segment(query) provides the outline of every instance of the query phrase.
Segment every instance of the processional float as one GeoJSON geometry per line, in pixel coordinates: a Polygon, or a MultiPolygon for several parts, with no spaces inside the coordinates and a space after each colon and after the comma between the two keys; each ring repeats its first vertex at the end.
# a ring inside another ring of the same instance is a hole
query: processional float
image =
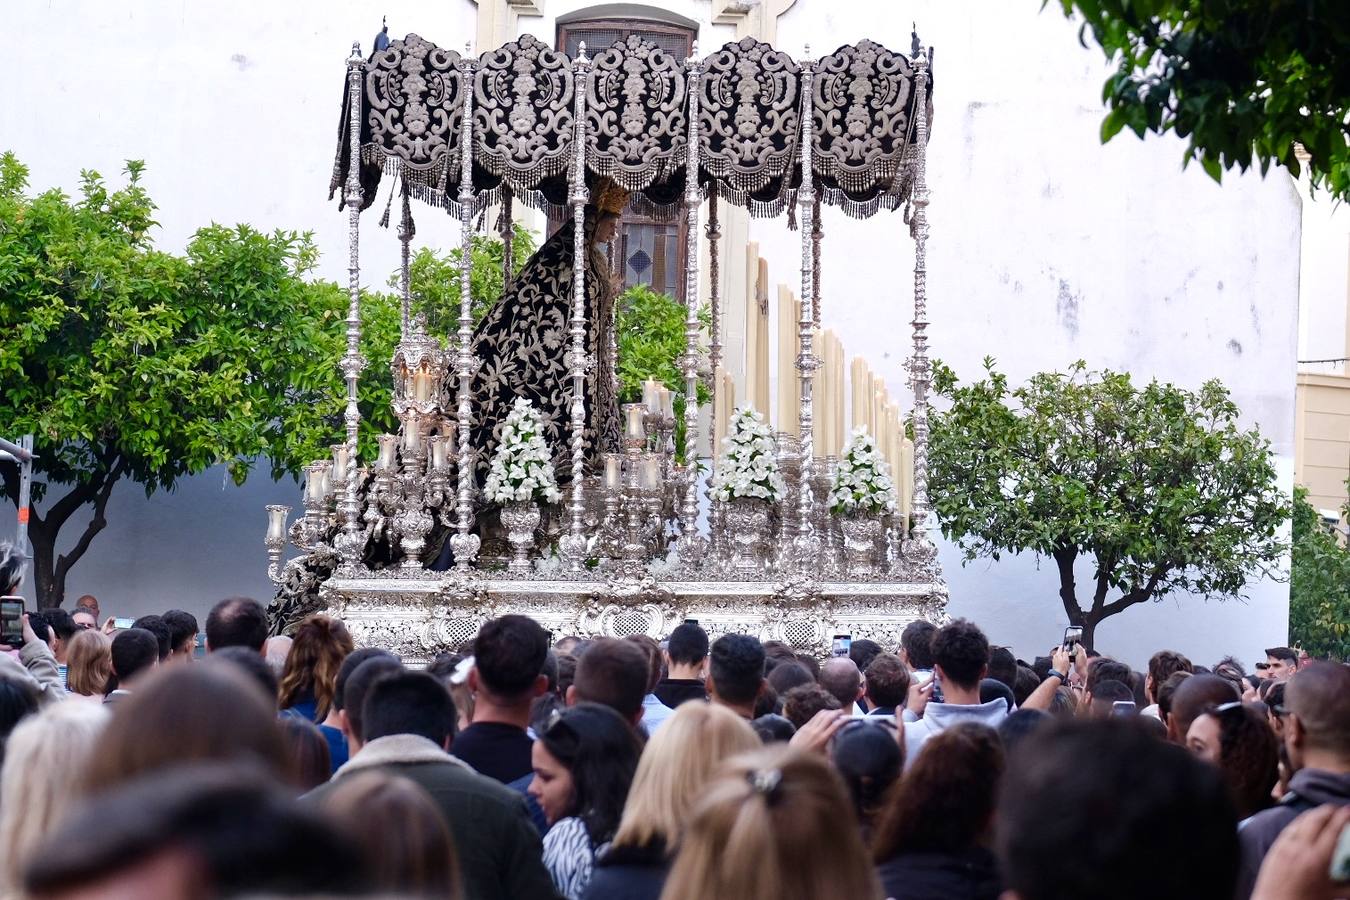
{"type": "Polygon", "coordinates": [[[349,221],[345,440],[306,471],[303,515],[288,527],[288,506],[269,506],[269,576],[280,586],[272,611],[278,629],[319,608],[342,616],[358,643],[385,646],[416,662],[474,637],[483,621],[508,612],[527,613],[557,634],[664,636],[685,618],[697,619],[711,635],[741,631],[820,652],[838,631],[895,645],[909,620],[943,617],[947,593],[929,530],[926,242],[928,234],[925,159],[931,112],[931,55],[915,39],[909,56],[865,40],[814,60],[798,60],[750,37],[726,45],[708,57],[683,60],[633,36],[595,55],[571,58],[528,35],[474,59],[410,34],[363,59],[356,44],[349,57],[333,182],[349,221]],[[596,362],[586,343],[585,266],[574,266],[567,350],[571,477],[543,541],[535,539],[537,520],[510,503],[498,510],[507,541],[493,550],[469,435],[475,417],[473,327],[469,272],[475,213],[498,206],[506,284],[511,284],[511,209],[517,201],[574,222],[573,261],[583,259],[583,211],[598,179],[613,179],[645,214],[686,221],[686,350],[682,356],[684,456],[676,456],[672,407],[659,399],[625,406],[623,444],[588,466],[583,446],[585,378],[596,362]],[[914,466],[909,516],[831,508],[835,460],[814,457],[812,332],[820,326],[821,205],[861,218],[901,209],[915,246],[912,349],[908,362],[914,466]],[[781,489],[768,500],[713,491],[720,461],[700,467],[698,386],[722,364],[718,204],[741,206],[758,218],[785,214],[801,234],[801,308],[798,333],[799,438],[779,435],[771,453],[781,489]],[[399,434],[381,435],[374,460],[364,465],[358,454],[358,381],[368,362],[361,353],[359,214],[374,203],[381,176],[392,176],[401,204],[401,339],[390,363],[399,434]],[[413,199],[457,215],[463,238],[457,330],[444,345],[413,310],[409,273],[413,199]],[[697,303],[699,211],[707,200],[711,328],[706,347],[697,303]],[[427,536],[446,531],[454,565],[442,572],[427,568],[427,536]],[[282,564],[287,539],[303,552],[282,564]]]}

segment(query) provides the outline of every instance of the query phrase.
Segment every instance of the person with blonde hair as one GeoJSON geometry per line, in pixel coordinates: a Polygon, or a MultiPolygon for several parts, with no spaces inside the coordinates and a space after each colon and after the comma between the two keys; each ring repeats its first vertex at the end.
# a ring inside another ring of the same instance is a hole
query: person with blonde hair
{"type": "Polygon", "coordinates": [[[825,897],[839,897],[851,900],[879,900],[883,895],[876,875],[867,858],[842,781],[821,755],[791,748],[771,747],[728,760],[695,807],[660,900],[703,900],[714,896],[745,900],[814,900],[825,897]]]}
{"type": "Polygon", "coordinates": [[[295,716],[319,723],[325,720],[332,705],[337,677],[343,661],[354,649],[353,640],[341,620],[324,614],[313,614],[304,619],[296,628],[279,682],[279,706],[284,716],[295,716]]]}
{"type": "Polygon", "coordinates": [[[655,900],[659,897],[684,828],[694,806],[722,763],[731,757],[758,749],[762,743],[747,722],[725,707],[699,702],[680,704],[645,747],[637,768],[620,823],[609,850],[599,859],[583,900],[655,900]]]}
{"type": "Polygon", "coordinates": [[[0,895],[9,896],[19,891],[23,871],[34,851],[59,824],[79,793],[82,773],[92,756],[95,744],[110,716],[102,704],[58,703],[27,719],[14,730],[6,744],[3,766],[0,770],[0,794],[5,800],[0,806],[0,895]]]}
{"type": "Polygon", "coordinates": [[[457,898],[462,896],[458,859],[453,839],[439,808],[424,788],[409,778],[372,769],[343,779],[322,797],[320,804],[330,822],[346,832],[363,848],[375,878],[375,889],[400,897],[457,898]]]}
{"type": "Polygon", "coordinates": [[[84,629],[77,632],[70,642],[67,657],[67,689],[71,698],[102,702],[112,673],[111,650],[111,641],[109,637],[96,629],[84,629]]]}

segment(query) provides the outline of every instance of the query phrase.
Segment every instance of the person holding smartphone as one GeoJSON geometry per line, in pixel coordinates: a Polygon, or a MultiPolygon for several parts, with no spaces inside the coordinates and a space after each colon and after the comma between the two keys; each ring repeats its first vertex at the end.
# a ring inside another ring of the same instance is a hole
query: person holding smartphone
{"type": "Polygon", "coordinates": [[[965,619],[956,619],[937,631],[933,638],[932,647],[935,677],[940,680],[944,693],[943,703],[929,702],[923,712],[922,719],[904,724],[907,768],[917,759],[925,742],[954,724],[972,721],[996,728],[1008,714],[1008,705],[1002,697],[981,704],[979,686],[988,671],[989,641],[977,626],[965,619]]]}

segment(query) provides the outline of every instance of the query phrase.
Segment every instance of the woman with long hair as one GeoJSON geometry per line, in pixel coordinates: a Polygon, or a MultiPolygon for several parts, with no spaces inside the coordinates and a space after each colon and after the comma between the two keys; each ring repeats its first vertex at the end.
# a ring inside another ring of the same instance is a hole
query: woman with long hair
{"type": "Polygon", "coordinates": [[[102,703],[112,674],[110,638],[98,630],[90,628],[77,631],[70,641],[67,658],[67,689],[70,697],[102,703]]]}
{"type": "Polygon", "coordinates": [[[617,831],[608,851],[599,859],[584,900],[655,900],[659,897],[692,809],[722,762],[735,755],[756,750],[761,746],[758,736],[746,721],[723,706],[704,703],[684,703],[677,707],[649,741],[639,761],[617,831]]]}
{"type": "Polygon", "coordinates": [[[1273,805],[1273,790],[1279,780],[1279,743],[1264,714],[1251,705],[1233,701],[1219,706],[1211,707],[1194,720],[1186,736],[1187,747],[1198,757],[1216,766],[1220,771],[1227,785],[1240,819],[1245,819],[1273,805]]]}
{"type": "Polygon", "coordinates": [[[375,879],[374,889],[389,896],[457,899],[462,895],[457,854],[450,831],[439,808],[423,788],[408,778],[378,771],[368,771],[340,779],[322,801],[322,807],[330,821],[349,834],[364,850],[375,879]]]}
{"type": "Polygon", "coordinates": [[[543,840],[543,860],[559,893],[571,900],[579,900],[589,883],[596,859],[615,835],[642,750],[640,739],[629,724],[612,708],[593,703],[581,703],[559,714],[532,747],[534,776],[527,790],[539,804],[550,827],[543,840]]]}
{"type": "Polygon", "coordinates": [[[343,661],[354,649],[353,641],[341,620],[322,614],[314,614],[305,618],[296,629],[279,684],[279,707],[284,715],[296,716],[317,723],[323,722],[331,710],[337,676],[343,661]]]}
{"type": "Polygon", "coordinates": [[[832,896],[852,900],[879,900],[882,896],[876,874],[868,862],[841,780],[820,755],[777,745],[729,759],[694,807],[660,900],[704,900],[708,898],[734,898],[738,900],[815,900],[832,896]]]}
{"type": "Polygon", "coordinates": [[[86,772],[86,784],[91,791],[102,791],[143,774],[193,762],[249,762],[284,784],[293,771],[274,709],[261,688],[233,662],[208,660],[204,663],[171,667],[147,681],[144,686],[126,697],[117,707],[117,715],[112,719],[86,772]]]}
{"type": "Polygon", "coordinates": [[[91,759],[96,742],[110,716],[101,704],[56,703],[22,722],[12,733],[6,745],[4,763],[0,773],[0,795],[5,799],[0,805],[0,895],[11,896],[19,890],[23,871],[33,852],[54,829],[77,797],[81,774],[91,759]]]}
{"type": "Polygon", "coordinates": [[[888,898],[897,900],[995,900],[1002,890],[994,857],[987,845],[1006,758],[996,731],[974,722],[952,726],[929,739],[891,794],[890,801],[880,813],[873,842],[873,857],[888,898]]]}

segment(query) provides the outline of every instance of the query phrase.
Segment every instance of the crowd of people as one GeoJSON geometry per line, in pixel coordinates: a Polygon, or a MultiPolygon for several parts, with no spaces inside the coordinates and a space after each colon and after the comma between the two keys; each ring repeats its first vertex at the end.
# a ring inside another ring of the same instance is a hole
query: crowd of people
{"type": "MultiPolygon", "coordinates": [[[[356,646],[340,619],[316,613],[285,637],[271,637],[263,605],[239,596],[216,603],[203,625],[181,610],[127,622],[105,617],[89,596],[72,611],[27,612],[20,646],[0,655],[0,895],[38,898],[296,896],[310,895],[599,900],[974,898],[1021,900],[1168,897],[1269,900],[1350,897],[1350,667],[1273,647],[1251,675],[1232,657],[1205,668],[1168,649],[1154,654],[1144,672],[1081,647],[1059,646],[1028,662],[995,645],[971,621],[911,622],[894,648],[863,639],[825,659],[745,634],[709,635],[690,620],[664,638],[553,638],[532,618],[510,614],[486,622],[473,640],[416,668],[385,649],[356,646]]],[[[0,559],[0,580],[14,592],[20,559],[0,559]]]]}

